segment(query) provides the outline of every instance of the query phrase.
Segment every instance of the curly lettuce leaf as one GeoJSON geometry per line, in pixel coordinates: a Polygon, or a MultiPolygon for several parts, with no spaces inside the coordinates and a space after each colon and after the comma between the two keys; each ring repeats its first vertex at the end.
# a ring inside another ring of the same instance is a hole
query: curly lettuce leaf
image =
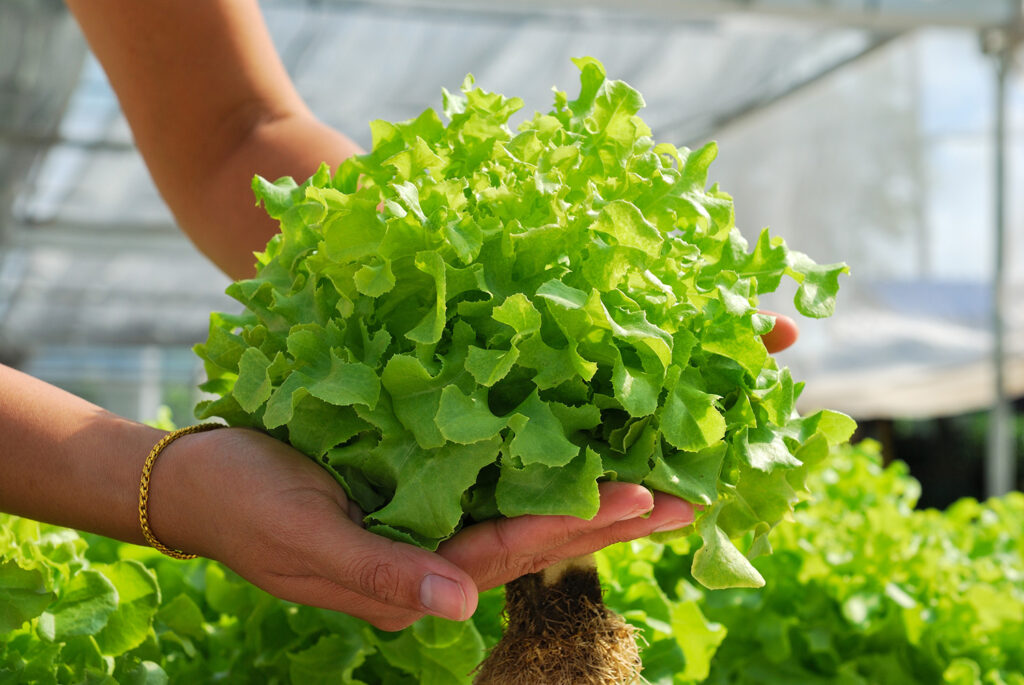
{"type": "Polygon", "coordinates": [[[324,165],[307,181],[253,179],[255,197],[282,229],[257,256],[258,274],[230,286],[227,292],[245,307],[241,315],[213,314],[208,341],[196,347],[210,378],[202,387],[216,397],[199,405],[196,415],[264,429],[323,463],[364,511],[370,530],[431,549],[480,517],[532,514],[594,515],[599,480],[628,480],[709,506],[697,526],[706,543],[694,571],[709,586],[756,584],[755,571],[731,540],[752,535],[758,542],[747,554],[767,550],[766,534],[799,500],[805,458],[849,436],[853,423],[838,414],[801,419],[793,414],[799,384],[767,354],[760,336],[772,328],[772,318],[757,313],[757,295],[774,291],[787,276],[797,284],[796,309],[808,317],[831,314],[844,264],[821,266],[763,230],[752,249],[735,225],[732,199],[707,179],[717,151],[714,142],[694,151],[656,143],[639,113],[644,104],[640,92],[607,76],[598,60],[582,58],[579,96],[556,92],[553,107],[511,128],[509,121],[524,102],[480,89],[469,76],[458,92],[443,92],[445,121],[431,109],[408,122],[372,122],[372,151],[347,160],[333,172],[324,165]]]}

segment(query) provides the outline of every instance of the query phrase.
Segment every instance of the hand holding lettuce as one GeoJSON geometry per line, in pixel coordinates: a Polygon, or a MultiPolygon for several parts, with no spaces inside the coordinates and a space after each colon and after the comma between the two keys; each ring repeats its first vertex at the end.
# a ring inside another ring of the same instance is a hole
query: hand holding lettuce
{"type": "Polygon", "coordinates": [[[493,520],[465,528],[435,554],[367,533],[361,526],[362,515],[324,469],[286,444],[254,430],[234,428],[186,436],[175,442],[160,459],[151,511],[159,533],[170,545],[220,561],[260,588],[287,600],[350,614],[388,631],[402,629],[428,613],[458,620],[466,620],[477,607],[477,594],[537,568],[541,560],[588,553],[618,541],[640,537],[671,521],[692,520],[692,507],[676,498],[657,498],[659,504],[647,519],[639,516],[651,510],[652,496],[645,489],[626,483],[603,483],[601,512],[591,520],[538,517],[493,520]]]}
{"type": "Polygon", "coordinates": [[[531,117],[513,134],[506,123],[523,102],[480,90],[468,78],[460,94],[445,93],[446,127],[432,109],[405,123],[372,122],[373,150],[302,182],[254,180],[256,196],[282,228],[259,258],[259,275],[232,285],[228,292],[247,307],[242,315],[214,314],[207,343],[198,346],[210,379],[204,388],[220,397],[199,406],[199,415],[266,430],[323,463],[365,513],[369,530],[432,550],[468,522],[526,514],[561,514],[590,519],[598,510],[598,480],[638,482],[709,507],[700,524],[708,550],[697,566],[708,585],[761,583],[728,540],[755,530],[759,540],[795,499],[803,462],[848,437],[853,423],[832,411],[793,419],[799,384],[769,356],[759,338],[773,323],[756,309],[757,294],[775,290],[785,275],[797,281],[796,307],[808,317],[830,315],[843,265],[819,266],[763,231],[752,250],[734,225],[731,198],[706,181],[715,145],[693,152],[655,143],[638,115],[643,98],[625,83],[608,79],[598,61],[582,59],[580,95],[572,101],[559,91],[552,111],[531,117]]]}
{"type": "Polygon", "coordinates": [[[735,226],[731,198],[706,180],[715,145],[692,151],[654,142],[639,113],[641,95],[590,59],[577,60],[582,84],[576,100],[556,91],[553,109],[529,118],[513,134],[507,123],[523,102],[480,90],[468,77],[460,94],[444,93],[446,126],[432,109],[405,123],[372,122],[373,150],[303,181],[254,179],[253,190],[282,230],[258,256],[257,277],[232,284],[228,292],[246,307],[241,315],[214,314],[207,343],[197,346],[210,379],[203,388],[219,396],[196,409],[199,417],[221,417],[234,426],[253,426],[291,444],[325,467],[362,511],[368,531],[432,551],[470,524],[531,514],[594,518],[600,509],[600,481],[643,485],[705,507],[695,526],[704,543],[692,562],[693,577],[709,588],[760,586],[765,582],[748,559],[771,550],[766,536],[800,498],[805,469],[851,435],[853,421],[829,410],[798,418],[793,409],[801,386],[770,357],[760,337],[772,329],[774,319],[757,311],[757,295],[776,290],[785,276],[797,282],[796,310],[811,318],[831,315],[843,264],[820,266],[763,230],[752,249],[735,226]],[[742,552],[732,540],[747,538],[742,552]]]}

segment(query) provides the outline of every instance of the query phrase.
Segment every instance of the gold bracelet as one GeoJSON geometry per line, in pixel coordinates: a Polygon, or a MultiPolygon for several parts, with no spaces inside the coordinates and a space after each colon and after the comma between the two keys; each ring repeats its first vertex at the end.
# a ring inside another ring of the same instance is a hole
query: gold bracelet
{"type": "Polygon", "coordinates": [[[150,482],[152,470],[156,460],[164,448],[178,438],[191,433],[201,432],[226,427],[216,423],[206,423],[186,427],[167,434],[152,448],[143,466],[139,492],[139,519],[142,532],[146,540],[151,546],[167,556],[178,559],[192,559],[198,556],[169,548],[156,538],[149,524],[148,506],[150,482]]]}

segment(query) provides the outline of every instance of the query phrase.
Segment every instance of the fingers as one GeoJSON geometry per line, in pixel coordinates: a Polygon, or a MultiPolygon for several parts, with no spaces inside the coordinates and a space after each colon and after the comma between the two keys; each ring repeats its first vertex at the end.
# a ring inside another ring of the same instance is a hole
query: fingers
{"type": "Polygon", "coordinates": [[[366,621],[382,630],[391,631],[402,630],[424,616],[424,612],[404,609],[383,603],[352,591],[319,575],[309,576],[283,576],[279,578],[257,583],[264,590],[282,599],[310,606],[341,612],[366,621]]]}
{"type": "Polygon", "coordinates": [[[613,543],[645,536],[659,529],[686,525],[693,520],[693,506],[677,498],[659,493],[653,496],[645,487],[627,483],[610,482],[601,484],[601,507],[597,515],[590,521],[567,516],[526,516],[488,521],[467,528],[439,548],[438,553],[470,574],[481,591],[500,585],[527,573],[535,572],[563,559],[593,552],[613,543]]]}
{"type": "Polygon", "coordinates": [[[370,533],[360,525],[360,512],[349,503],[335,483],[306,459],[267,448],[259,482],[276,484],[269,497],[245,500],[260,506],[240,506],[231,530],[248,530],[244,544],[222,544],[221,560],[263,589],[287,600],[343,612],[363,619],[384,630],[403,629],[426,613],[456,620],[466,620],[476,609],[479,589],[494,587],[568,557],[589,553],[612,543],[643,536],[666,526],[678,526],[692,520],[692,507],[681,500],[664,495],[653,496],[646,488],[631,483],[601,483],[601,505],[593,520],[565,516],[527,516],[489,521],[466,528],[442,546],[437,554],[370,533]]]}
{"type": "Polygon", "coordinates": [[[654,509],[649,517],[624,520],[607,527],[584,534],[557,549],[556,552],[560,558],[566,558],[591,554],[610,545],[647,536],[653,533],[674,530],[690,525],[694,520],[694,508],[692,504],[679,498],[658,491],[654,496],[654,509]]]}
{"type": "Polygon", "coordinates": [[[228,564],[243,576],[270,593],[287,600],[346,613],[365,620],[384,630],[400,630],[427,613],[454,620],[465,620],[475,612],[478,600],[476,584],[468,574],[437,554],[371,533],[350,518],[350,511],[323,497],[298,503],[304,513],[302,526],[269,524],[264,530],[262,538],[250,544],[244,557],[228,564]]]}
{"type": "MultiPolygon", "coordinates": [[[[444,544],[437,554],[367,532],[350,518],[347,511],[331,504],[306,521],[316,521],[312,530],[292,530],[286,552],[271,544],[257,548],[262,555],[284,557],[266,566],[280,570],[247,574],[258,586],[286,600],[339,611],[361,618],[384,630],[401,630],[427,613],[459,621],[469,618],[476,609],[479,590],[494,588],[526,573],[535,572],[565,558],[587,554],[609,545],[689,524],[693,519],[693,507],[686,501],[632,484],[611,482],[601,484],[601,508],[591,521],[565,516],[527,516],[489,521],[469,527],[444,544]]],[[[265,566],[249,562],[249,568],[265,566]]]]}
{"type": "Polygon", "coordinates": [[[407,544],[396,542],[366,531],[345,516],[339,516],[324,540],[319,554],[325,575],[340,586],[377,603],[422,614],[427,613],[455,620],[466,620],[475,611],[477,603],[477,588],[472,578],[464,571],[440,556],[407,544]]]}
{"type": "Polygon", "coordinates": [[[769,353],[777,353],[791,346],[797,339],[799,335],[799,330],[796,324],[790,317],[762,309],[761,313],[775,317],[775,324],[772,330],[762,336],[762,340],[769,353]]]}

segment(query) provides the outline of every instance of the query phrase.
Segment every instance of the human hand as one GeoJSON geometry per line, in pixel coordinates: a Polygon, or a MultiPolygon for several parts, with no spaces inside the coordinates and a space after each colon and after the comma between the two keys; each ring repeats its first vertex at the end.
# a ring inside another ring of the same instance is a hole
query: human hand
{"type": "Polygon", "coordinates": [[[765,310],[763,310],[759,313],[775,317],[775,325],[770,332],[761,337],[769,353],[774,353],[779,352],[791,346],[798,338],[799,331],[795,322],[787,316],[765,310]]]}
{"type": "Polygon", "coordinates": [[[568,557],[589,553],[616,542],[645,536],[656,530],[680,527],[693,521],[693,506],[674,497],[651,493],[642,486],[624,483],[602,483],[600,512],[590,521],[566,516],[528,516],[490,521],[467,527],[442,545],[437,554],[367,532],[361,525],[362,513],[347,498],[343,490],[322,467],[287,445],[256,431],[232,428],[182,436],[164,450],[155,467],[151,485],[150,518],[156,535],[166,545],[219,560],[255,585],[283,599],[344,612],[386,630],[399,630],[428,613],[458,620],[469,618],[477,607],[477,593],[568,557]]]}

